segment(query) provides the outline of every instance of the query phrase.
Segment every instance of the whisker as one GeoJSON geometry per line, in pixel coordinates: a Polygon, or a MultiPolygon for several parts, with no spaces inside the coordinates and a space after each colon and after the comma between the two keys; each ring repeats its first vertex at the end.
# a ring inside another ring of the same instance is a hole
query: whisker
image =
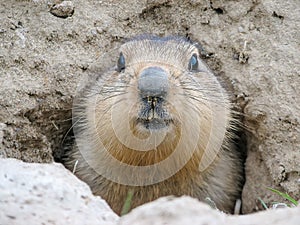
{"type": "Polygon", "coordinates": [[[98,94],[102,94],[113,93],[117,92],[118,93],[123,93],[126,91],[122,90],[105,90],[107,91],[103,91],[98,94]]]}
{"type": "Polygon", "coordinates": [[[123,92],[121,93],[109,96],[105,98],[101,99],[101,100],[105,101],[115,97],[121,96],[127,93],[125,92],[123,92]]]}
{"type": "Polygon", "coordinates": [[[181,89],[191,91],[196,91],[201,93],[201,95],[197,96],[196,95],[191,93],[192,92],[187,92],[186,95],[187,99],[189,96],[193,96],[195,100],[196,100],[202,103],[202,102],[204,102],[199,100],[204,100],[211,103],[218,104],[222,103],[222,99],[228,102],[228,99],[222,95],[220,94],[215,94],[214,92],[210,93],[206,93],[201,91],[202,90],[195,90],[183,88],[181,89]]]}
{"type": "Polygon", "coordinates": [[[197,92],[201,92],[206,93],[211,95],[215,94],[219,94],[219,96],[222,92],[221,93],[218,87],[214,87],[214,86],[209,88],[204,85],[200,86],[201,85],[196,85],[192,83],[186,82],[181,82],[181,85],[183,89],[197,92]],[[194,87],[196,88],[193,88],[194,87]]]}
{"type": "Polygon", "coordinates": [[[83,119],[83,116],[81,116],[76,122],[72,124],[72,125],[68,130],[64,136],[62,141],[61,142],[61,146],[63,144],[71,130],[75,127],[74,126],[78,125],[76,124],[78,123],[82,120],[80,119],[83,119]]]}
{"type": "MultiPolygon", "coordinates": [[[[189,93],[179,93],[176,95],[180,95],[185,97],[187,101],[188,100],[193,106],[195,104],[189,100],[191,100],[191,99],[197,102],[202,104],[203,105],[208,106],[210,104],[211,100],[201,97],[193,95],[189,93]]],[[[216,104],[219,102],[215,102],[216,104]]]]}
{"type": "Polygon", "coordinates": [[[99,125],[103,118],[106,114],[106,113],[110,111],[112,107],[116,105],[125,100],[125,97],[124,99],[120,99],[112,104],[106,108],[105,109],[102,114],[100,118],[99,118],[97,122],[96,120],[96,127],[99,127],[99,125]]]}
{"type": "Polygon", "coordinates": [[[61,120],[56,120],[56,122],[61,122],[59,123],[64,122],[72,121],[72,117],[67,119],[61,120]]]}
{"type": "Polygon", "coordinates": [[[129,84],[119,85],[104,85],[101,87],[105,88],[107,87],[110,88],[126,88],[131,87],[134,85],[127,83],[129,84]]]}

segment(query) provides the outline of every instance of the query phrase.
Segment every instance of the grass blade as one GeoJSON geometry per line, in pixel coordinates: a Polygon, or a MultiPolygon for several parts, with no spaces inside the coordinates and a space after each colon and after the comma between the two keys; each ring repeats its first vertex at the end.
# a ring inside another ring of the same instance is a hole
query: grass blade
{"type": "Polygon", "coordinates": [[[264,201],[259,197],[258,198],[258,199],[264,208],[265,209],[267,210],[268,208],[264,201]]]}
{"type": "Polygon", "coordinates": [[[133,191],[131,190],[129,190],[124,204],[122,208],[121,215],[122,216],[126,214],[130,211],[131,207],[132,199],[133,195],[133,191]]]}
{"type": "Polygon", "coordinates": [[[298,202],[293,198],[286,193],[281,192],[275,189],[268,187],[267,189],[279,195],[292,203],[293,205],[298,206],[298,202]]]}

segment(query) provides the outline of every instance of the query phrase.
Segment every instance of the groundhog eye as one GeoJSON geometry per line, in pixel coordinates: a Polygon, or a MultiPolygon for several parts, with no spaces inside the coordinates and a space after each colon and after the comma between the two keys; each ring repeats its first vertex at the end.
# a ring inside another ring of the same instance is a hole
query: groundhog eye
{"type": "Polygon", "coordinates": [[[198,69],[198,62],[197,55],[195,54],[193,54],[189,62],[188,69],[191,71],[197,71],[198,69]]]}
{"type": "Polygon", "coordinates": [[[119,56],[119,58],[117,64],[117,70],[118,72],[122,72],[125,68],[125,58],[122,52],[121,52],[119,56]]]}

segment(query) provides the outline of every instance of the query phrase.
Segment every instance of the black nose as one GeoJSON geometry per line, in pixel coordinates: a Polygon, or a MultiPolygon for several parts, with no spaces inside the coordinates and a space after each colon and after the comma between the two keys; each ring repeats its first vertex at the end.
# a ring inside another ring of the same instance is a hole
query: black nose
{"type": "Polygon", "coordinates": [[[160,98],[165,97],[168,92],[169,88],[168,76],[166,71],[159,67],[148,67],[141,72],[138,82],[138,88],[140,92],[142,98],[149,97],[158,97],[160,98]]]}

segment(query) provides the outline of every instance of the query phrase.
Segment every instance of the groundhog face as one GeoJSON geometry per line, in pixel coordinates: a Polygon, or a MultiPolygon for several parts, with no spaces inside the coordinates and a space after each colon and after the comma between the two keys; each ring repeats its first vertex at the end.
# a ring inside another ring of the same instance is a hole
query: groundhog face
{"type": "Polygon", "coordinates": [[[128,121],[132,130],[136,133],[158,132],[163,131],[170,131],[181,126],[182,117],[188,116],[191,120],[193,116],[192,111],[199,111],[196,107],[190,111],[194,103],[189,102],[193,99],[197,100],[199,97],[199,88],[193,87],[198,84],[194,80],[195,75],[201,71],[199,65],[199,52],[196,45],[184,39],[176,37],[159,38],[157,37],[142,37],[130,41],[121,46],[119,58],[117,62],[116,71],[117,82],[121,82],[127,88],[124,88],[124,96],[121,97],[126,105],[130,107],[125,110],[128,114],[128,121]],[[198,90],[197,94],[193,93],[198,90]]]}

